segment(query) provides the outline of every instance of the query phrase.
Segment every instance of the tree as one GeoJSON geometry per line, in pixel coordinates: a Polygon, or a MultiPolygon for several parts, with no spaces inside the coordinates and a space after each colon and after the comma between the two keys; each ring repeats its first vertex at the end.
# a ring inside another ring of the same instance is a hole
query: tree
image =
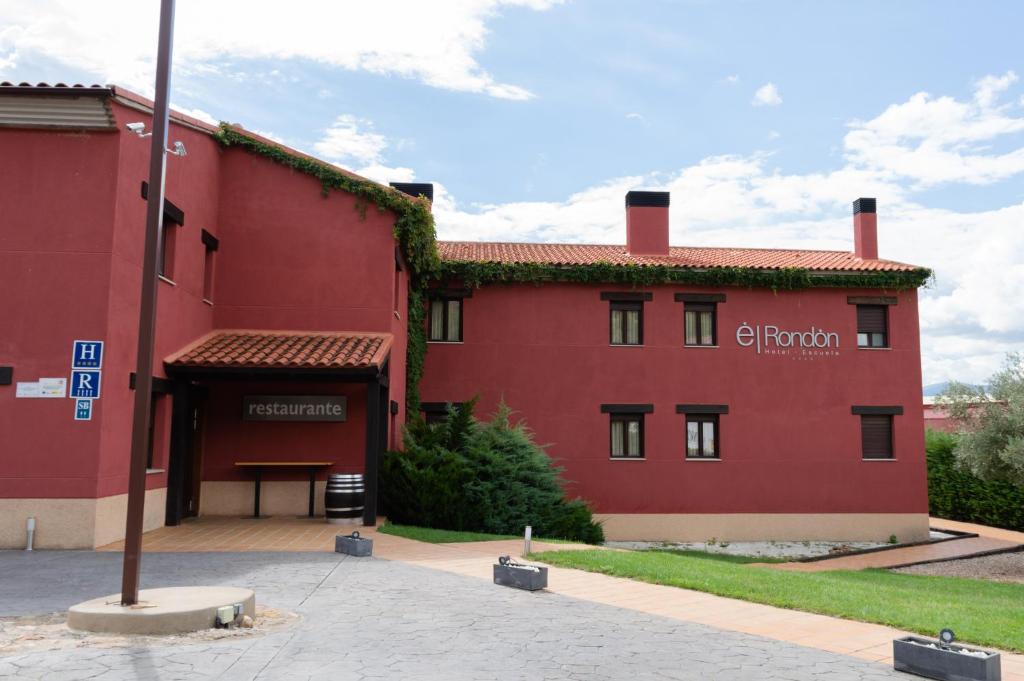
{"type": "Polygon", "coordinates": [[[594,543],[603,541],[603,532],[584,501],[566,498],[560,470],[534,440],[524,421],[513,422],[511,410],[502,403],[490,420],[480,421],[473,416],[476,399],[457,406],[449,406],[447,418],[434,425],[417,418],[406,428],[404,452],[386,452],[381,471],[383,500],[389,520],[433,528],[518,535],[526,525],[531,525],[536,536],[570,539],[594,543]]]}
{"type": "Polygon", "coordinates": [[[966,468],[979,478],[986,481],[1003,481],[1024,487],[1024,356],[1018,353],[1011,353],[1007,357],[1003,368],[991,376],[987,388],[977,388],[954,382],[939,396],[937,402],[945,407],[960,431],[955,447],[955,454],[959,465],[966,468]]]}

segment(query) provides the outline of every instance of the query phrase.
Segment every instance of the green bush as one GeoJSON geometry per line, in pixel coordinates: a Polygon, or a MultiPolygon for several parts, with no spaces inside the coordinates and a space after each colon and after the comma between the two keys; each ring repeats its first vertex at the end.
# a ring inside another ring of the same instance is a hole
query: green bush
{"type": "Polygon", "coordinates": [[[419,418],[408,425],[405,436],[405,452],[386,452],[381,469],[381,492],[385,510],[391,522],[439,529],[507,534],[520,534],[526,525],[531,525],[535,536],[599,543],[603,540],[603,532],[583,500],[566,500],[560,470],[533,440],[532,435],[523,422],[511,423],[511,409],[502,404],[490,421],[478,421],[473,416],[475,400],[451,409],[445,422],[429,425],[419,418]]]}
{"type": "Polygon", "coordinates": [[[984,482],[957,463],[954,451],[956,446],[956,436],[929,430],[926,435],[926,445],[928,469],[929,510],[932,515],[948,519],[979,523],[1013,530],[1024,531],[1024,488],[1002,481],[984,482]]]}

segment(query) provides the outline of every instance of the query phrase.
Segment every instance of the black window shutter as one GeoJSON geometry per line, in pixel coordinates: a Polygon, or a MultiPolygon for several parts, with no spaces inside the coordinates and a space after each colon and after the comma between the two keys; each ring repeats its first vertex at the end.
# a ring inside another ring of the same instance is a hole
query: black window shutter
{"type": "Polygon", "coordinates": [[[864,458],[892,458],[893,454],[892,447],[892,415],[861,415],[862,443],[862,453],[864,458]]]}
{"type": "Polygon", "coordinates": [[[887,307],[879,305],[857,305],[858,333],[887,333],[887,307]]]}

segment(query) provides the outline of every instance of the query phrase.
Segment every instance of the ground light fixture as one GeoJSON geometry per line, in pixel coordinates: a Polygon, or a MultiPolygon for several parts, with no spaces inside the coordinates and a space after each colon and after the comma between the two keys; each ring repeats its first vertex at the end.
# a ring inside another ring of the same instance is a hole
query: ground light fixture
{"type": "MultiPolygon", "coordinates": [[[[126,124],[126,128],[131,132],[142,138],[148,137],[152,135],[152,131],[146,132],[146,126],[144,122],[134,122],[126,124]]],[[[187,152],[184,143],[180,141],[175,141],[172,148],[164,149],[167,153],[182,157],[186,156],[187,152]]]]}

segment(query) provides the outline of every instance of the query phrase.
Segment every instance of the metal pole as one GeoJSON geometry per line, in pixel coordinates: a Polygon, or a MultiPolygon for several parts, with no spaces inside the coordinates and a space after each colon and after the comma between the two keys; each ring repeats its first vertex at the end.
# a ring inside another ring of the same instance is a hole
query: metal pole
{"type": "Polygon", "coordinates": [[[157,295],[158,252],[162,234],[168,118],[175,0],[162,0],[161,5],[149,177],[149,184],[142,278],[130,466],[121,605],[136,605],[138,599],[150,411],[157,295]]]}

